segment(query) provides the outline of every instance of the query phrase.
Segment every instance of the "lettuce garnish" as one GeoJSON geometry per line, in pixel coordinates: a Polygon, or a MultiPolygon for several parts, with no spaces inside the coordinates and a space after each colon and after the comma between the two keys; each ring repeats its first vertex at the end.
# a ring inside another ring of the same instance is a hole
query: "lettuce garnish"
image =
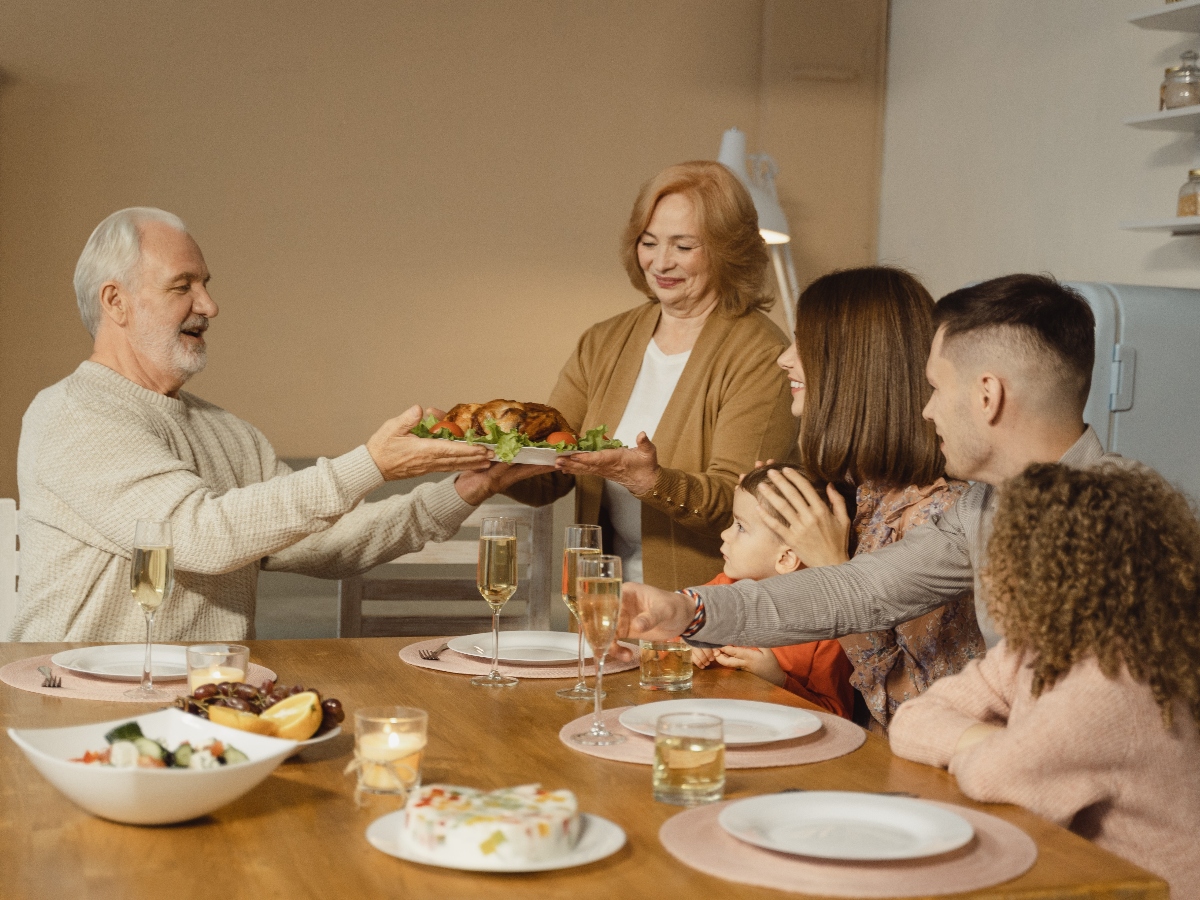
{"type": "Polygon", "coordinates": [[[412,429],[411,434],[418,437],[427,438],[459,440],[470,444],[482,443],[493,447],[498,461],[511,463],[522,447],[552,448],[558,452],[574,449],[591,452],[601,450],[620,448],[624,446],[619,440],[605,438],[606,425],[600,425],[587,431],[580,437],[578,447],[573,447],[565,442],[551,444],[544,441],[534,442],[522,433],[503,431],[495,420],[489,419],[485,421],[483,434],[476,434],[474,428],[468,429],[464,437],[460,439],[443,428],[434,434],[431,429],[440,420],[432,415],[428,415],[412,429]]]}

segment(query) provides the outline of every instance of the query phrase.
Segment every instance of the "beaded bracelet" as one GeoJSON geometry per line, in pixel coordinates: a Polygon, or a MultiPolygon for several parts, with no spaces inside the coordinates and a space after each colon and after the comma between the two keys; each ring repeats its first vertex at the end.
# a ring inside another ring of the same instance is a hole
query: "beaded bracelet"
{"type": "Polygon", "coordinates": [[[702,597],[694,590],[687,588],[677,592],[693,600],[695,604],[695,612],[687,627],[683,630],[681,637],[685,638],[690,638],[704,626],[706,619],[705,606],[702,597]]]}

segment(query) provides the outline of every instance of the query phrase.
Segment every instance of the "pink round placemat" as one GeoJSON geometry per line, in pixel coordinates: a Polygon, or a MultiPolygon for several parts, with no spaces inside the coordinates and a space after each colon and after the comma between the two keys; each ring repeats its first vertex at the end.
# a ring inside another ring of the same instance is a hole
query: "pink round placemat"
{"type": "MultiPolygon", "coordinates": [[[[859,748],[865,742],[866,732],[852,722],[830,714],[809,710],[822,721],[822,730],[802,738],[740,748],[726,746],[725,765],[727,769],[762,768],[815,763],[843,756],[859,748]]],[[[605,710],[601,716],[609,731],[626,737],[625,742],[603,746],[582,745],[570,740],[571,735],[588,730],[593,722],[590,714],[567,723],[559,732],[560,740],[570,748],[597,757],[618,761],[653,765],[654,739],[625,728],[617,719],[629,706],[605,710]]]]}
{"type": "MultiPolygon", "coordinates": [[[[136,682],[116,681],[82,675],[51,664],[51,655],[44,655],[11,662],[0,669],[0,681],[19,689],[48,696],[71,699],[128,702],[147,702],[123,696],[125,692],[136,686],[136,682]],[[49,666],[61,678],[62,686],[58,688],[42,687],[43,676],[38,670],[38,666],[49,666]]],[[[277,678],[272,670],[254,663],[250,663],[247,681],[256,685],[277,678]]],[[[155,687],[176,697],[188,694],[187,679],[171,681],[156,682],[155,687]]]]}
{"type": "MultiPolygon", "coordinates": [[[[491,670],[490,662],[484,662],[446,649],[436,661],[424,660],[418,655],[421,649],[434,650],[445,642],[447,638],[435,638],[408,645],[400,650],[400,658],[411,665],[431,670],[464,675],[487,675],[491,670]]],[[[566,666],[519,666],[500,664],[497,669],[501,674],[528,679],[561,679],[577,677],[577,662],[566,666]]],[[[607,660],[604,669],[606,675],[638,668],[640,663],[634,661],[623,663],[607,660]]],[[[584,669],[585,676],[594,677],[596,670],[594,663],[586,663],[584,669]]]]}
{"type": "Polygon", "coordinates": [[[660,842],[671,855],[694,869],[728,881],[791,892],[826,896],[872,898],[942,895],[978,890],[1006,882],[1027,872],[1037,859],[1037,844],[1019,828],[992,815],[952,804],[933,803],[965,818],[976,831],[971,843],[952,853],[916,860],[879,862],[841,862],[817,860],[766,850],[741,841],[728,834],[717,821],[721,810],[732,800],[683,811],[665,822],[659,831],[660,842]]]}

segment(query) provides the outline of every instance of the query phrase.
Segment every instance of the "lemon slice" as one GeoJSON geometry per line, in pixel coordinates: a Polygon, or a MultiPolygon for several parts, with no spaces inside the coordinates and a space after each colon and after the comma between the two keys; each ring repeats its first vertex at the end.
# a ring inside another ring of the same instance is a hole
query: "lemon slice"
{"type": "Polygon", "coordinates": [[[208,708],[209,720],[218,724],[249,732],[271,736],[276,734],[275,724],[251,712],[242,711],[222,706],[212,706],[208,708]]]}
{"type": "Polygon", "coordinates": [[[288,697],[264,711],[259,718],[270,722],[274,727],[274,735],[280,738],[299,741],[306,740],[314,734],[320,726],[323,716],[319,697],[315,692],[307,691],[288,697]]]}

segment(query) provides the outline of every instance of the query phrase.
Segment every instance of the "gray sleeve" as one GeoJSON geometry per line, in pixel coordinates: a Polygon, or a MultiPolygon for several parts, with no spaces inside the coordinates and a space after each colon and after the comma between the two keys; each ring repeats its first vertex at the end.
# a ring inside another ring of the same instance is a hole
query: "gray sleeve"
{"type": "Polygon", "coordinates": [[[264,559],[261,566],[266,570],[291,572],[326,578],[339,578],[357,574],[408,553],[418,551],[429,541],[440,542],[451,538],[475,508],[461,499],[454,486],[454,477],[433,484],[421,484],[410,493],[371,503],[361,503],[326,530],[308,537],[264,559]]]}
{"type": "Polygon", "coordinates": [[[918,617],[973,590],[974,578],[966,534],[977,515],[979,499],[968,494],[943,514],[906,533],[902,540],[839,565],[814,568],[758,581],[745,580],[732,584],[695,588],[705,603],[705,625],[689,640],[698,645],[780,646],[884,629],[918,617]]]}

